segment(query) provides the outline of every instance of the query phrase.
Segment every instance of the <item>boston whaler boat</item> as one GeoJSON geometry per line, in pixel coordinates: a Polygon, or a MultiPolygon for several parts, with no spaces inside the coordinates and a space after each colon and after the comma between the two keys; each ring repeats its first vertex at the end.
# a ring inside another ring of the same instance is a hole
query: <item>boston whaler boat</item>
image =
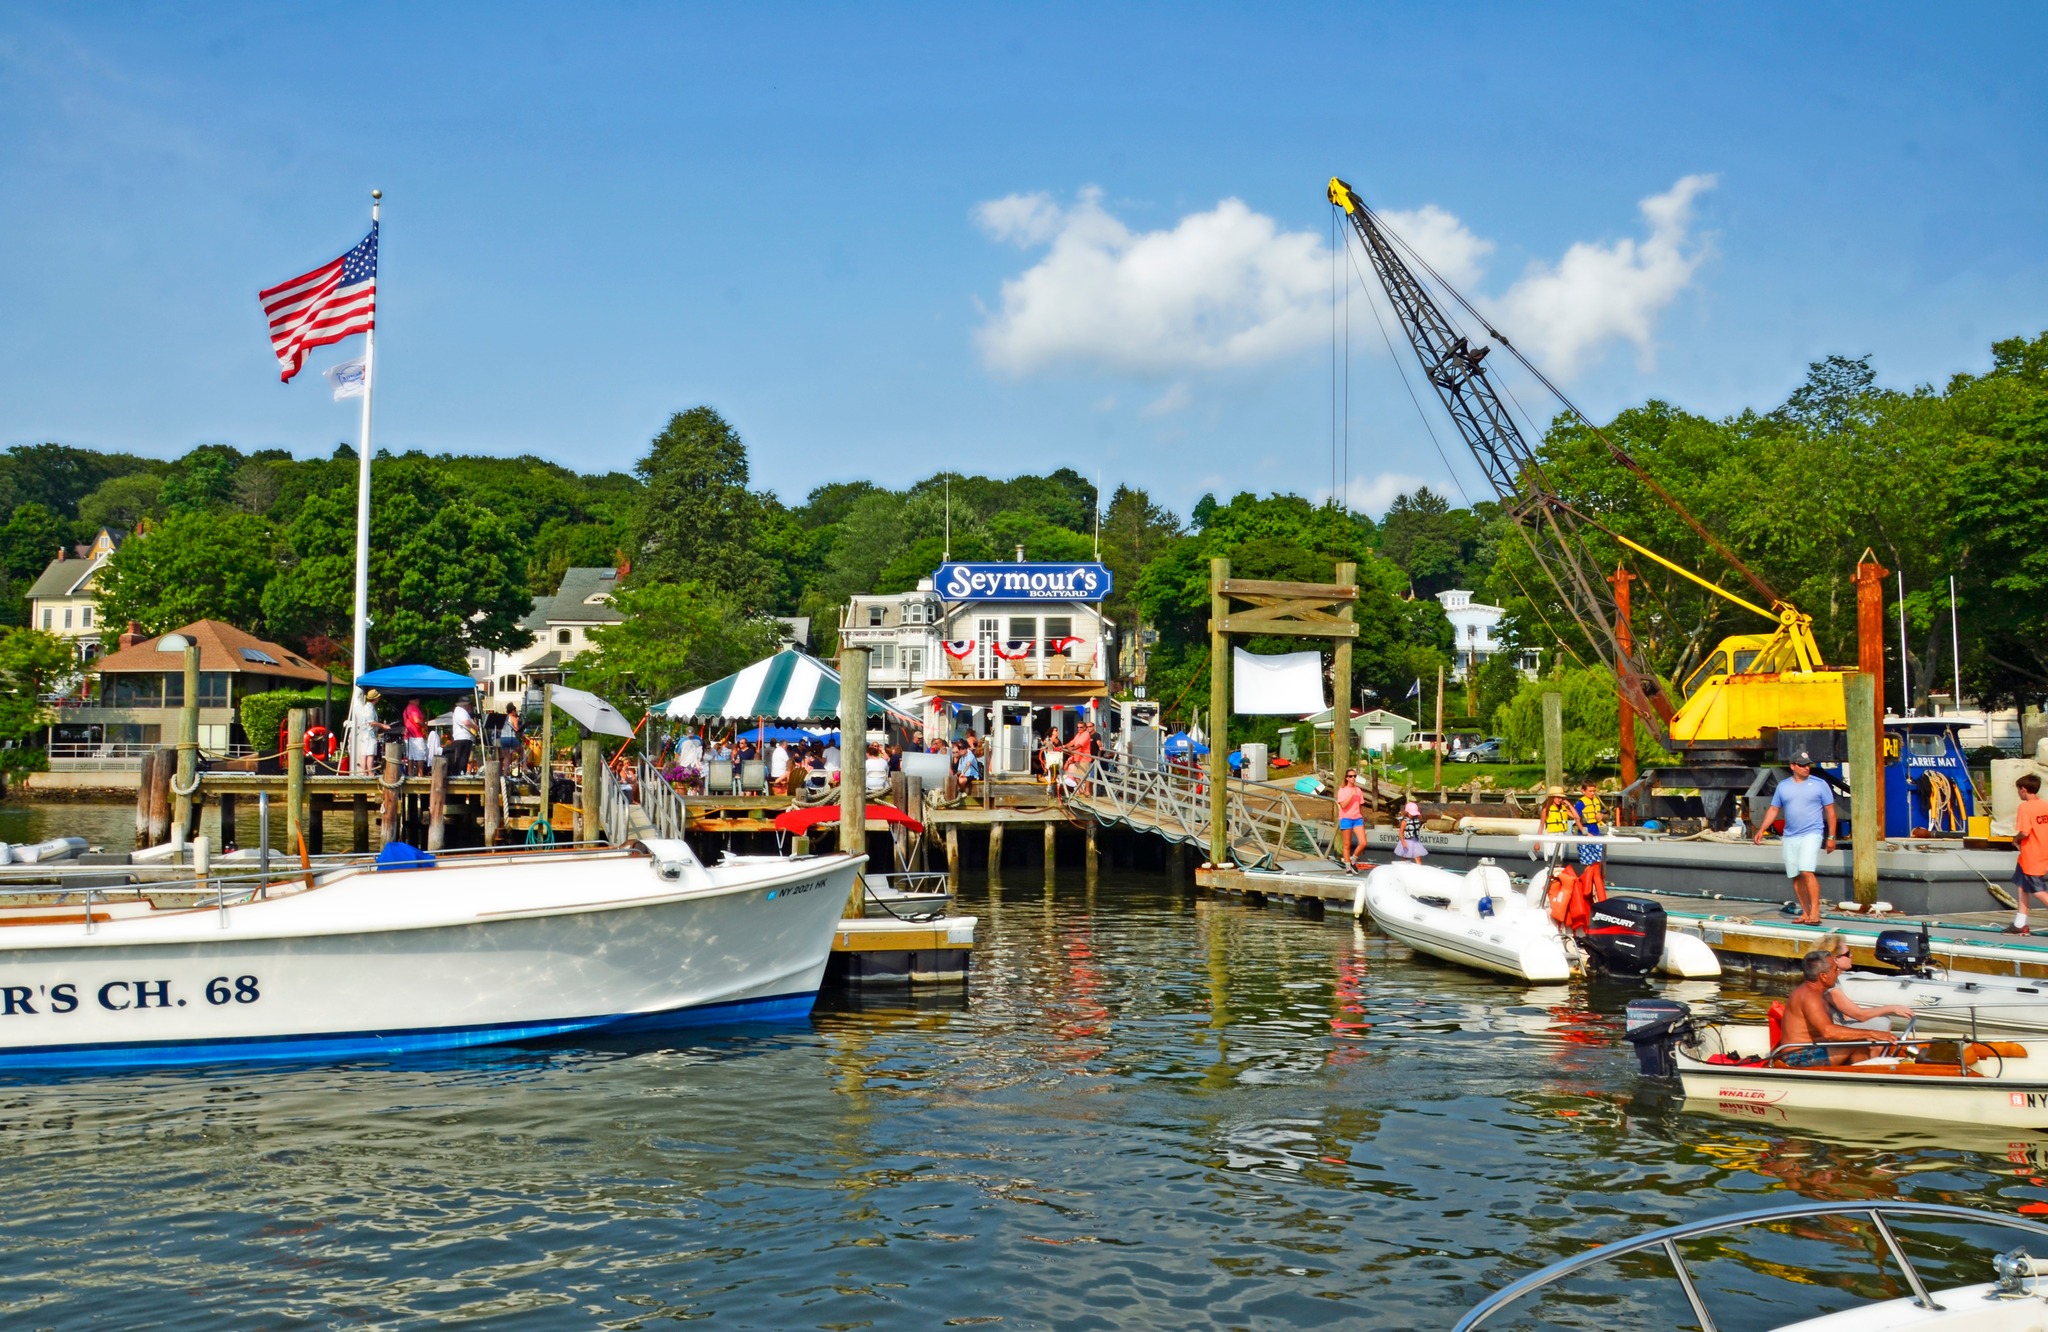
{"type": "Polygon", "coordinates": [[[1556,1290],[1560,1310],[1588,1316],[1587,1324],[1613,1329],[1757,1327],[1782,1332],[1876,1332],[1939,1328],[1946,1332],[2030,1332],[2048,1325],[2048,1259],[2034,1259],[2023,1247],[1977,1249],[1976,1270],[1994,1279],[1934,1289],[1911,1254],[1930,1266],[1969,1276],[1963,1253],[1990,1233],[2019,1231],[2039,1247],[2048,1230],[2041,1222],[1941,1204],[1803,1202],[1663,1228],[1562,1260],[1511,1284],[1469,1311],[1454,1327],[1461,1332],[1539,1315],[1532,1306],[1560,1282],[1627,1255],[1642,1255],[1618,1289],[1610,1284],[1598,1294],[1556,1290]],[[1823,1302],[1842,1304],[1871,1289],[1899,1293],[1830,1311],[1813,1308],[1823,1302]],[[1785,1310],[1803,1305],[1809,1311],[1787,1319],[1785,1310]]]}
{"type": "Polygon", "coordinates": [[[414,868],[368,863],[269,888],[266,896],[179,909],[97,903],[67,909],[69,923],[10,923],[0,930],[0,1066],[99,1066],[353,1057],[466,1047],[565,1035],[806,1016],[821,984],[837,922],[864,857],[824,856],[706,869],[682,841],[649,839],[624,850],[452,856],[414,868]]]}
{"type": "Polygon", "coordinates": [[[1565,980],[1592,965],[1622,975],[1645,975],[1653,971],[1686,978],[1718,977],[1719,961],[1702,938],[1681,932],[1667,932],[1662,905],[1645,899],[1611,896],[1589,907],[1584,927],[1574,933],[1560,928],[1550,905],[1553,871],[1547,866],[1532,876],[1525,890],[1517,890],[1507,872],[1488,860],[1463,875],[1421,864],[1399,863],[1375,867],[1359,886],[1354,903],[1355,914],[1369,913],[1377,929],[1420,953],[1535,983],[1565,980]]]}
{"type": "Polygon", "coordinates": [[[1873,1032],[1870,1042],[1838,1042],[1874,1055],[1847,1064],[1797,1067],[1786,1064],[1779,1022],[1782,1007],[1774,1005],[1768,1025],[1695,1020],[1690,1006],[1667,998],[1636,998],[1627,1003],[1625,1038],[1635,1047],[1641,1071],[1650,1077],[1678,1077],[1688,1105],[1715,1110],[1748,1107],[1759,1113],[1780,1106],[1799,1110],[1868,1114],[2039,1131],[2048,1129],[2048,1043],[1918,1037],[1912,1027],[1896,1036],[1873,1032]]]}

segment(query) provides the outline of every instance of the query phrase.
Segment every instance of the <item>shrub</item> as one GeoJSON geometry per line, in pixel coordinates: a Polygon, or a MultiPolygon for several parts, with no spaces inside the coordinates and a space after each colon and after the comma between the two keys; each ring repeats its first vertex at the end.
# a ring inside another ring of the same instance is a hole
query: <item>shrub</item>
{"type": "MultiPolygon", "coordinates": [[[[319,708],[328,696],[322,691],[307,691],[276,690],[244,696],[238,708],[241,723],[249,744],[260,754],[271,754],[276,744],[280,725],[290,709],[297,707],[319,708]]],[[[348,697],[347,691],[337,689],[336,694],[337,707],[345,711],[348,697]]]]}

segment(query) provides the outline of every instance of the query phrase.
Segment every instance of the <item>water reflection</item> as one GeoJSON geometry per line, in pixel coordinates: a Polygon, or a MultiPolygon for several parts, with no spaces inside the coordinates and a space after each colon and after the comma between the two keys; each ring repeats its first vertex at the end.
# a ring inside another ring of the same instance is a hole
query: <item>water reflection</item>
{"type": "MultiPolygon", "coordinates": [[[[1427,1326],[1445,1323],[1487,1290],[1550,1260],[1637,1230],[1799,1195],[2043,1206],[2048,1157],[2036,1142],[1849,1124],[1740,1123],[1698,1114],[1640,1079],[1617,1031],[1630,986],[1524,987],[1425,962],[1347,920],[1303,921],[1105,873],[1092,901],[1079,875],[963,890],[984,937],[970,991],[895,991],[827,1005],[804,1026],[326,1068],[0,1081],[0,1159],[18,1203],[0,1218],[0,1310],[37,1324],[342,1321],[396,1326],[484,1316],[509,1324],[638,1326],[688,1316],[775,1327],[925,1326],[987,1318],[1013,1326],[1427,1326]]],[[[1795,1242],[1864,1263],[1863,1238],[1817,1229],[1795,1242]]],[[[1786,1257],[1760,1250],[1734,1286],[1786,1257]]],[[[1575,1296],[1610,1317],[1622,1293],[1575,1296]]]]}

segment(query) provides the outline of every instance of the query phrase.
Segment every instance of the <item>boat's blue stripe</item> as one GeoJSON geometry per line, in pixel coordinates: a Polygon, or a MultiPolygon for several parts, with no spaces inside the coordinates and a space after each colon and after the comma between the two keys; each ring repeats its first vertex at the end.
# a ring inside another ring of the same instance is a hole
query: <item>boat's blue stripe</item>
{"type": "Polygon", "coordinates": [[[213,1038],[173,1042],[138,1042],[56,1045],[0,1051],[0,1068],[108,1068],[186,1066],[217,1063],[330,1060],[430,1052],[543,1039],[579,1034],[616,1034],[745,1022],[802,1020],[815,1007],[816,991],[711,1004],[667,1011],[456,1027],[257,1037],[213,1038]]]}

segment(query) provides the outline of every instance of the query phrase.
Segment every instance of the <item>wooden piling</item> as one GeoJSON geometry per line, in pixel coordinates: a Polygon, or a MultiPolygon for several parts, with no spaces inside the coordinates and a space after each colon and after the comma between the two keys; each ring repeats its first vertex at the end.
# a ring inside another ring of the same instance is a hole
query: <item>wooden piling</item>
{"type": "Polygon", "coordinates": [[[484,785],[483,800],[483,839],[486,847],[496,846],[503,823],[499,760],[496,746],[490,746],[481,760],[484,785]]]}
{"type": "Polygon", "coordinates": [[[156,751],[151,778],[148,846],[162,845],[168,840],[171,827],[171,799],[170,784],[175,773],[176,753],[167,747],[156,751]]]}
{"type": "Polygon", "coordinates": [[[988,870],[991,881],[1001,878],[1001,864],[1003,852],[1005,825],[1000,821],[992,822],[989,829],[988,870]]]}
{"type": "Polygon", "coordinates": [[[1043,830],[1043,859],[1045,878],[1050,879],[1054,876],[1056,861],[1056,824],[1047,821],[1043,830]]]}
{"type": "Polygon", "coordinates": [[[949,883],[956,888],[960,879],[961,866],[959,828],[957,824],[948,824],[946,834],[947,858],[947,868],[949,883]]]}
{"type": "MultiPolygon", "coordinates": [[[[922,823],[926,816],[924,807],[922,779],[914,775],[901,774],[903,785],[903,810],[922,823]]],[[[916,834],[914,864],[905,867],[923,869],[926,863],[926,838],[924,834],[916,834]]]]}
{"type": "MultiPolygon", "coordinates": [[[[842,642],[839,650],[841,750],[843,757],[839,824],[841,851],[858,854],[866,849],[866,796],[862,775],[861,755],[865,752],[868,716],[869,649],[842,642]]],[[[866,895],[863,883],[857,875],[844,910],[845,917],[858,918],[864,916],[866,895]]]]}
{"type": "Polygon", "coordinates": [[[288,738],[283,760],[287,782],[286,815],[286,847],[288,854],[300,850],[304,827],[306,789],[305,785],[304,740],[307,725],[305,708],[293,708],[288,713],[288,738]]]}
{"type": "Polygon", "coordinates": [[[1562,705],[1563,695],[1556,691],[1546,691],[1541,695],[1544,778],[1546,788],[1562,786],[1563,781],[1562,745],[1563,739],[1562,705]]]}
{"type": "Polygon", "coordinates": [[[426,848],[431,853],[445,848],[445,820],[448,774],[448,758],[444,754],[433,757],[430,769],[430,786],[426,848]]]}
{"type": "Polygon", "coordinates": [[[324,836],[325,814],[332,806],[332,797],[314,794],[308,796],[308,815],[306,825],[306,835],[309,853],[313,855],[324,855],[324,836]]]}
{"type": "MultiPolygon", "coordinates": [[[[1223,589],[1230,576],[1230,560],[1218,557],[1211,559],[1210,686],[1209,762],[1208,767],[1211,862],[1220,867],[1228,862],[1229,841],[1227,800],[1228,764],[1228,718],[1230,711],[1230,643],[1225,628],[1230,602],[1223,589]]],[[[1095,840],[1091,827],[1088,843],[1088,868],[1091,878],[1096,870],[1095,840]]],[[[1342,721],[1348,727],[1348,715],[1342,721]]]]}
{"type": "Polygon", "coordinates": [[[1860,722],[1872,713],[1877,677],[1860,671],[1843,674],[1849,776],[1853,794],[1851,835],[1852,849],[1852,881],[1856,902],[1866,907],[1877,900],[1878,873],[1877,846],[1883,834],[1881,802],[1866,799],[1866,793],[1882,790],[1883,773],[1874,729],[1860,722]]]}
{"type": "Polygon", "coordinates": [[[138,849],[151,845],[150,834],[151,798],[154,788],[154,772],[158,751],[147,751],[141,758],[135,806],[135,844],[138,849]]]}
{"type": "Polygon", "coordinates": [[[600,742],[594,738],[584,738],[581,747],[581,805],[584,828],[583,836],[586,841],[601,842],[606,839],[602,819],[602,801],[604,761],[600,742]]]}
{"type": "Polygon", "coordinates": [[[382,777],[381,840],[384,846],[401,840],[401,813],[402,787],[401,746],[396,742],[386,743],[382,777]]]}
{"type": "Polygon", "coordinates": [[[1086,830],[1086,877],[1091,883],[1098,877],[1100,860],[1099,837],[1099,826],[1090,821],[1086,830]]]}
{"type": "Polygon", "coordinates": [[[183,844],[195,832],[195,809],[194,800],[197,790],[199,687],[200,683],[200,652],[198,644],[188,640],[184,649],[183,678],[184,697],[180,715],[180,733],[177,762],[177,783],[172,792],[176,800],[173,840],[183,844]]]}
{"type": "Polygon", "coordinates": [[[369,849],[369,799],[366,794],[358,793],[351,797],[351,849],[354,854],[360,855],[367,854],[369,849]]]}

